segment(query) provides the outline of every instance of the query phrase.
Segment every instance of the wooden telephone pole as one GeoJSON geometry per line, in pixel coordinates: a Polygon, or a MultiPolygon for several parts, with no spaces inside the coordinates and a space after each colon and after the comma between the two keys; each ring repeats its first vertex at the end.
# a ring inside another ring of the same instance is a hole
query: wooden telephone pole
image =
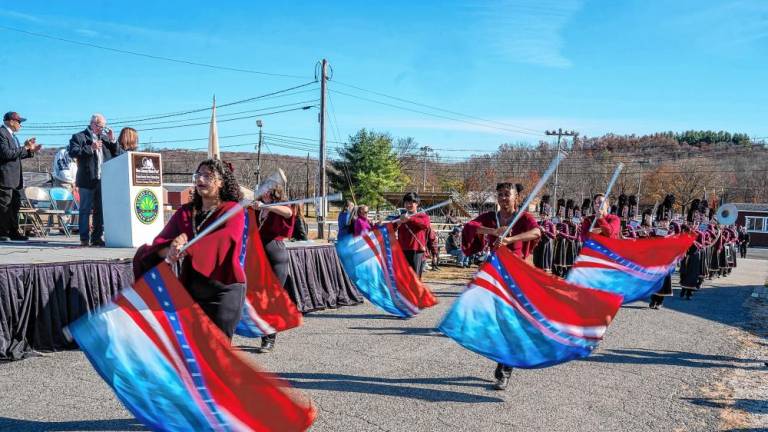
{"type": "MultiPolygon", "coordinates": [[[[578,132],[572,131],[563,131],[560,127],[556,130],[548,131],[550,130],[545,131],[546,136],[557,136],[557,152],[559,153],[561,150],[561,138],[564,136],[570,136],[574,137],[574,141],[577,136],[578,136],[578,132]]],[[[557,212],[557,194],[558,182],[559,164],[556,168],[555,173],[553,193],[552,204],[557,212]]]]}

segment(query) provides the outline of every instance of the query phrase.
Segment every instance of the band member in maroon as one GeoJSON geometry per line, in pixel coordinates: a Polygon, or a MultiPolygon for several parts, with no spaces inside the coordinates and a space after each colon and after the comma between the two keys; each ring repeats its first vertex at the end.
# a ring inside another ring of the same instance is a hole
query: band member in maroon
{"type": "MultiPolygon", "coordinates": [[[[283,186],[279,181],[275,181],[261,195],[255,205],[257,209],[257,218],[259,226],[259,233],[267,256],[270,262],[272,269],[283,287],[285,287],[290,273],[289,253],[283,240],[291,238],[296,217],[291,206],[284,205],[274,206],[266,206],[269,204],[286,201],[286,197],[283,186]]],[[[273,350],[276,340],[276,333],[262,337],[259,353],[267,353],[273,350]]]]}
{"type": "Polygon", "coordinates": [[[580,241],[586,241],[588,234],[596,234],[615,239],[619,239],[621,234],[621,221],[618,216],[608,213],[608,209],[610,208],[609,201],[603,194],[596,194],[593,198],[593,207],[595,214],[584,218],[581,223],[580,236],[580,241]],[[597,221],[590,232],[590,227],[595,217],[598,217],[597,221]]]}
{"type": "Polygon", "coordinates": [[[413,192],[409,192],[403,197],[404,206],[406,211],[395,223],[397,227],[398,241],[409,264],[414,270],[419,278],[421,278],[425,262],[424,255],[426,251],[426,245],[427,241],[426,236],[431,223],[429,216],[424,213],[418,213],[418,208],[420,199],[417,193],[413,192]]]}
{"type": "MultiPolygon", "coordinates": [[[[499,211],[487,212],[482,214],[464,226],[462,234],[462,248],[465,255],[470,256],[481,251],[490,243],[494,248],[507,247],[515,255],[524,259],[532,258],[532,253],[541,234],[538,223],[532,214],[525,210],[504,239],[500,238],[517,213],[517,192],[515,186],[511,183],[499,183],[496,188],[499,211]]],[[[513,367],[498,363],[494,374],[496,379],[495,388],[502,391],[507,388],[513,367]]]]}
{"type": "Polygon", "coordinates": [[[239,186],[231,170],[219,160],[209,159],[200,163],[193,177],[195,187],[192,202],[184,205],[175,212],[166,226],[150,245],[144,245],[138,249],[133,262],[134,276],[138,278],[165,259],[172,263],[181,262],[180,280],[189,293],[215,325],[231,338],[239,321],[245,299],[245,274],[239,261],[244,227],[244,215],[242,211],[237,213],[182,253],[181,249],[188,242],[199,235],[203,230],[237,204],[242,198],[239,186]]]}

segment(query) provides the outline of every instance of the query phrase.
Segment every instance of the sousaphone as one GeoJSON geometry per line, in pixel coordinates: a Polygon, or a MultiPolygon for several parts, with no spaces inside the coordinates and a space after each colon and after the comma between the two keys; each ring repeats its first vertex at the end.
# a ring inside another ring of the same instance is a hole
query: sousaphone
{"type": "Polygon", "coordinates": [[[738,209],[734,204],[728,203],[720,206],[717,210],[715,215],[718,222],[723,225],[732,225],[736,222],[738,215],[738,209]]]}

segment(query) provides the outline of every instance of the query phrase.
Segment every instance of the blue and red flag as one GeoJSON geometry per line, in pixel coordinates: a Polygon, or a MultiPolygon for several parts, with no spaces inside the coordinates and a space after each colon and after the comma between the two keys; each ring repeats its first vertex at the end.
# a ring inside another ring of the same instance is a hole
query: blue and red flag
{"type": "Polygon", "coordinates": [[[437,300],[419,278],[408,264],[397,240],[391,223],[380,227],[375,227],[370,231],[360,236],[345,236],[339,239],[336,245],[337,251],[346,272],[360,292],[373,304],[388,313],[404,318],[415,316],[423,309],[437,304],[437,300]]]}
{"type": "Polygon", "coordinates": [[[244,354],[232,348],[230,342],[191,298],[166,263],[162,263],[137,280],[133,288],[125,290],[111,303],[92,314],[81,318],[69,326],[69,331],[103,379],[111,386],[122,403],[143,423],[154,430],[174,431],[229,430],[273,430],[298,431],[308,429],[315,417],[315,410],[308,400],[293,392],[284,381],[255,367],[244,354]]]}
{"type": "Polygon", "coordinates": [[[693,243],[695,236],[686,234],[669,237],[634,239],[613,239],[599,235],[590,235],[584,244],[567,277],[568,281],[579,285],[622,295],[624,304],[648,297],[660,289],[665,277],[673,271],[677,261],[693,243]]]}
{"type": "Polygon", "coordinates": [[[521,368],[536,368],[549,366],[588,356],[598,344],[621,304],[621,296],[574,285],[530,265],[505,248],[500,248],[483,264],[466,289],[454,303],[438,327],[440,331],[468,349],[504,365],[521,368]]]}
{"type": "Polygon", "coordinates": [[[272,269],[261,240],[259,232],[256,214],[254,208],[246,208],[242,247],[240,254],[240,262],[244,269],[246,276],[246,299],[240,321],[235,330],[238,335],[249,337],[262,337],[299,326],[302,322],[302,316],[289,296],[272,269]]]}

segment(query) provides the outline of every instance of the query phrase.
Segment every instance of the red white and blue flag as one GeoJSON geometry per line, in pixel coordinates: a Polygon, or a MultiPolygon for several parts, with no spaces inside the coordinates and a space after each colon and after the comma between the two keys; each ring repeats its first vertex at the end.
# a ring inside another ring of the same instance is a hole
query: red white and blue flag
{"type": "Polygon", "coordinates": [[[337,241],[336,247],[343,266],[348,275],[360,292],[373,304],[388,313],[404,318],[415,316],[423,309],[437,304],[437,300],[409,266],[397,240],[391,223],[383,226],[376,227],[361,236],[344,236],[337,241]]]}
{"type": "Polygon", "coordinates": [[[470,282],[467,288],[454,303],[438,327],[440,331],[468,349],[504,365],[521,368],[540,368],[588,356],[598,344],[621,304],[620,296],[571,284],[530,265],[504,247],[492,254],[470,282]]]}
{"type": "Polygon", "coordinates": [[[695,236],[686,234],[669,237],[634,239],[613,239],[599,235],[590,235],[584,244],[567,277],[568,282],[621,295],[625,304],[646,298],[660,289],[666,276],[673,272],[677,261],[693,243],[695,236]]]}
{"type": "Polygon", "coordinates": [[[175,277],[167,264],[162,263],[137,280],[133,288],[125,290],[111,303],[92,314],[81,318],[69,326],[69,331],[103,379],[111,386],[122,403],[141,421],[153,430],[174,431],[200,431],[204,430],[229,431],[306,430],[315,419],[315,410],[307,399],[290,389],[284,381],[255,367],[244,354],[232,348],[229,340],[208,318],[175,277]]]}
{"type": "Polygon", "coordinates": [[[239,258],[246,275],[246,300],[244,304],[241,319],[235,330],[238,335],[249,337],[261,337],[296,327],[302,324],[302,316],[273,271],[262,244],[259,232],[256,213],[252,207],[246,209],[242,246],[239,258]]]}

